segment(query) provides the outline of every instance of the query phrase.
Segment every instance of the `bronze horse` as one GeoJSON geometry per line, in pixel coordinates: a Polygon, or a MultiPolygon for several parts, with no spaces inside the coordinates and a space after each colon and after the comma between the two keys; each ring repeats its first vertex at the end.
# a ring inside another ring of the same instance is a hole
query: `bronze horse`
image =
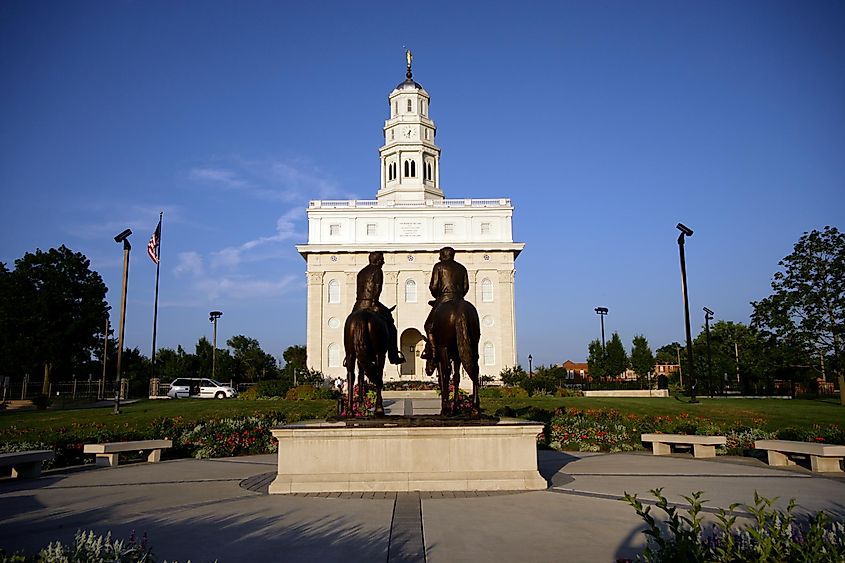
{"type": "Polygon", "coordinates": [[[383,372],[386,359],[389,334],[387,325],[378,314],[368,309],[359,309],[351,313],[346,320],[344,330],[344,339],[345,357],[343,364],[347,369],[348,394],[346,415],[350,416],[353,412],[353,402],[356,362],[358,370],[358,392],[360,405],[364,403],[365,376],[376,388],[375,416],[385,416],[382,398],[383,380],[383,372]]]}
{"type": "Polygon", "coordinates": [[[441,392],[441,415],[457,414],[459,402],[460,367],[465,369],[473,384],[472,395],[473,414],[480,414],[478,348],[480,337],[480,325],[477,311],[473,304],[462,299],[443,302],[434,312],[432,332],[435,340],[434,360],[427,360],[426,371],[429,377],[436,368],[441,392]],[[454,388],[454,393],[450,407],[450,382],[454,388]]]}

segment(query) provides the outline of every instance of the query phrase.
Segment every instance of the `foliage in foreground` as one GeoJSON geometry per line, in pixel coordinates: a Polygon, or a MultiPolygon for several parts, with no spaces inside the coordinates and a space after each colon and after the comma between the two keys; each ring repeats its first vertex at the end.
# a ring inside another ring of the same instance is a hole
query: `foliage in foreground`
{"type": "Polygon", "coordinates": [[[20,552],[8,555],[0,548],[0,562],[7,563],[151,563],[155,561],[151,549],[147,544],[146,534],[138,541],[133,531],[128,540],[113,540],[110,532],[104,536],[96,534],[92,531],[86,532],[79,530],[75,534],[73,544],[65,545],[58,541],[52,542],[35,556],[28,556],[20,552]]]}
{"type": "Polygon", "coordinates": [[[805,521],[800,521],[794,516],[795,500],[791,499],[785,512],[774,509],[773,505],[777,498],[771,500],[754,493],[754,506],[744,506],[754,519],[748,524],[737,526],[736,510],[741,504],[732,504],[727,510],[720,508],[716,516],[717,522],[707,526],[703,525],[701,491],[683,497],[690,506],[685,515],[674,506],[670,505],[660,489],[650,490],[657,500],[656,505],[665,515],[665,523],[661,523],[650,514],[652,506],[645,507],[637,497],[626,492],[622,500],[632,506],[648,527],[643,532],[648,538],[648,544],[637,560],[652,562],[694,561],[699,562],[767,562],[798,561],[818,563],[835,563],[845,561],[845,524],[841,521],[832,521],[824,511],[811,516],[805,521]]]}

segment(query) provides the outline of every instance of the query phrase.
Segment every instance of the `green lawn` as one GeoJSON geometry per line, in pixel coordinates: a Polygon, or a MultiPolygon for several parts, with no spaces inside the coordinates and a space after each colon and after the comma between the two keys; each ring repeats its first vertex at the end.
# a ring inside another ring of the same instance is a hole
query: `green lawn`
{"type": "Polygon", "coordinates": [[[37,434],[45,431],[56,430],[76,425],[83,427],[95,426],[140,428],[157,418],[181,417],[186,420],[203,420],[271,412],[286,413],[296,412],[299,420],[311,418],[324,418],[336,413],[336,402],[327,400],[297,401],[263,400],[195,400],[143,400],[139,402],[121,406],[121,415],[113,415],[113,407],[37,411],[13,411],[0,413],[0,439],[14,435],[19,439],[29,433],[37,434]]]}
{"type": "MultiPolygon", "coordinates": [[[[672,398],[592,398],[576,397],[564,398],[541,397],[535,398],[482,399],[482,406],[489,414],[506,405],[514,408],[535,407],[553,410],[559,407],[583,409],[616,409],[623,414],[632,413],[640,415],[676,415],[685,412],[692,416],[702,416],[716,421],[750,423],[771,430],[786,427],[810,427],[814,424],[845,424],[845,409],[834,398],[815,400],[750,399],[701,399],[699,403],[692,404],[672,398]]],[[[0,413],[0,439],[15,436],[19,438],[30,432],[37,433],[75,426],[103,426],[107,428],[131,427],[139,428],[157,418],[181,417],[186,420],[198,420],[271,412],[295,414],[295,419],[322,418],[334,414],[336,405],[333,401],[233,400],[220,401],[204,400],[144,400],[137,403],[122,406],[122,414],[113,416],[111,407],[101,408],[11,412],[0,413]]]]}
{"type": "Polygon", "coordinates": [[[532,398],[482,399],[482,408],[489,413],[507,405],[514,408],[535,407],[553,410],[559,407],[582,409],[616,409],[623,414],[632,413],[639,415],[667,415],[676,416],[684,412],[692,416],[701,416],[720,422],[735,422],[750,423],[758,418],[759,424],[754,424],[770,431],[786,427],[811,427],[815,424],[825,425],[834,424],[842,426],[845,422],[845,406],[841,406],[837,398],[809,400],[759,399],[716,399],[702,398],[699,403],[693,404],[673,398],[599,398],[571,397],[565,398],[540,397],[532,398]]]}

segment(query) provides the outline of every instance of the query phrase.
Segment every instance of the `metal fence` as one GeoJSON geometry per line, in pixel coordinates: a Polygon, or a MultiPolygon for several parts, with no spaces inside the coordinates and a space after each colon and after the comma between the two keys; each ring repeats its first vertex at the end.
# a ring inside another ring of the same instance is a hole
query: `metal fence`
{"type": "MultiPolygon", "coordinates": [[[[39,395],[45,394],[53,401],[94,401],[114,398],[115,381],[108,381],[104,383],[100,380],[80,380],[48,382],[46,388],[42,380],[32,381],[25,375],[21,381],[9,381],[7,377],[0,380],[0,401],[25,400],[30,400],[39,395]]],[[[128,380],[122,379],[120,388],[121,400],[127,399],[128,394],[128,380]]]]}

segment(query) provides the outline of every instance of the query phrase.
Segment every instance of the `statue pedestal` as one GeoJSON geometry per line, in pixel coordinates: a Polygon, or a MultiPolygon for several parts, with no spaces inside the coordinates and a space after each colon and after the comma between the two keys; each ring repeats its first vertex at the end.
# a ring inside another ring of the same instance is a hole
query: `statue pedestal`
{"type": "Polygon", "coordinates": [[[273,436],[279,441],[278,460],[278,475],[269,488],[270,494],[321,492],[388,491],[454,491],[541,490],[547,488],[547,483],[537,470],[536,436],[544,429],[542,424],[531,422],[494,422],[468,425],[406,426],[392,425],[389,418],[377,425],[348,426],[344,423],[321,422],[294,424],[272,430],[273,436]]]}

